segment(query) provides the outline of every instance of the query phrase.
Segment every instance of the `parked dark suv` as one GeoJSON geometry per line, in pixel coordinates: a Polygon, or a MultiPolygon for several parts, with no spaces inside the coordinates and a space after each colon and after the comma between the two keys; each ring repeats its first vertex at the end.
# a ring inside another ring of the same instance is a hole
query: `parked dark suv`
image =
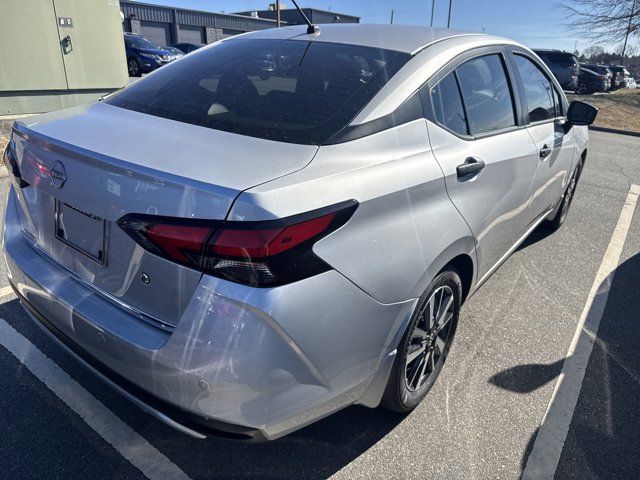
{"type": "Polygon", "coordinates": [[[563,89],[573,91],[577,89],[578,82],[579,68],[578,62],[576,58],[572,53],[556,50],[533,50],[547,65],[557,79],[563,89]]]}
{"type": "Polygon", "coordinates": [[[148,73],[170,62],[174,57],[170,52],[154,44],[143,36],[127,32],[124,35],[125,46],[129,76],[139,76],[143,73],[148,73]]]}

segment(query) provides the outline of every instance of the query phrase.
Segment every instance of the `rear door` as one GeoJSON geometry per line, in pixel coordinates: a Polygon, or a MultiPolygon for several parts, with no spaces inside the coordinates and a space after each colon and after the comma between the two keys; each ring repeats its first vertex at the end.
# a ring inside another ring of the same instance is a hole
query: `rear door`
{"type": "Polygon", "coordinates": [[[537,152],[533,141],[523,125],[516,91],[512,88],[514,81],[506,67],[506,52],[498,47],[480,49],[468,53],[446,68],[422,90],[427,114],[434,122],[428,122],[430,141],[434,154],[444,173],[447,191],[452,201],[469,225],[477,241],[478,278],[485,276],[497,265],[527,230],[531,222],[527,209],[531,196],[532,183],[537,167],[537,152]]]}
{"type": "Polygon", "coordinates": [[[536,59],[523,50],[513,49],[513,62],[520,81],[519,86],[523,100],[525,120],[527,124],[527,129],[536,146],[538,157],[535,179],[535,186],[530,208],[532,216],[536,216],[556,206],[561,196],[573,163],[575,144],[573,129],[566,129],[564,114],[567,107],[566,102],[557,84],[536,59]]]}

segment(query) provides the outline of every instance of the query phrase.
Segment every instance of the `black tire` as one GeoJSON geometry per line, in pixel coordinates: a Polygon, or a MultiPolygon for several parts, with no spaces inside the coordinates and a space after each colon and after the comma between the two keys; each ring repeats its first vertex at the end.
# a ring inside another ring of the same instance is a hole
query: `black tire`
{"type": "Polygon", "coordinates": [[[128,58],[127,61],[128,73],[130,77],[136,77],[141,76],[141,67],[137,59],[133,58],[128,58]]]}
{"type": "Polygon", "coordinates": [[[576,188],[582,171],[583,161],[579,162],[574,171],[557,208],[556,212],[553,218],[545,222],[545,226],[551,231],[557,231],[565,222],[572,202],[574,197],[576,188]]]}
{"type": "Polygon", "coordinates": [[[382,400],[382,406],[397,412],[408,412],[415,408],[424,398],[435,382],[442,369],[451,345],[456,330],[462,297],[462,284],[458,273],[452,269],[442,272],[433,280],[420,299],[401,341],[398,350],[382,400]],[[434,306],[441,291],[439,311],[445,308],[442,304],[448,302],[450,292],[452,300],[451,306],[442,312],[434,311],[434,315],[424,315],[429,310],[430,300],[434,297],[434,306]],[[438,313],[443,314],[440,319],[445,326],[437,334],[438,324],[438,313]],[[433,323],[433,329],[427,330],[420,327],[428,327],[433,323]],[[417,363],[424,354],[424,364],[417,363]],[[416,357],[407,363],[409,355],[416,357]],[[426,316],[432,317],[435,321],[428,321],[426,316]],[[428,339],[420,335],[428,333],[428,339]],[[446,339],[444,339],[444,333],[447,328],[446,339]],[[424,353],[417,353],[424,348],[424,353]],[[428,367],[431,372],[425,372],[428,367]],[[420,376],[416,382],[416,375],[420,376]],[[421,371],[414,371],[421,368],[421,371]]]}
{"type": "Polygon", "coordinates": [[[585,83],[580,83],[576,92],[579,95],[584,95],[589,93],[589,90],[586,84],[585,83]]]}

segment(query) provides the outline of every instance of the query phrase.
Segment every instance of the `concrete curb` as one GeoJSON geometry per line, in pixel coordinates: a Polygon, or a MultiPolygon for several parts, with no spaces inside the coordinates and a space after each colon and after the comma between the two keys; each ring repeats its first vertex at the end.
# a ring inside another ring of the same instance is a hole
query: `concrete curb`
{"type": "Polygon", "coordinates": [[[589,130],[600,131],[610,133],[620,134],[625,135],[637,137],[640,137],[640,132],[629,131],[604,127],[594,126],[593,125],[589,126],[589,130]]]}

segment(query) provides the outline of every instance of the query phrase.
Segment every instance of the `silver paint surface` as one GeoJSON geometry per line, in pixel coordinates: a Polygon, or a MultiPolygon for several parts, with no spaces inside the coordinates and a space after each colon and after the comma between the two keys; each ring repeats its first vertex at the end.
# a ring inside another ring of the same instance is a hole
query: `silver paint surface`
{"type": "MultiPolygon", "coordinates": [[[[22,120],[14,137],[18,165],[29,187],[10,189],[3,243],[11,281],[22,295],[72,340],[115,371],[147,391],[186,410],[221,421],[259,429],[268,438],[276,438],[350,404],[378,405],[397,349],[417,299],[434,276],[452,259],[463,255],[474,266],[470,290],[505,257],[542,216],[558,202],[568,178],[588,140],[587,127],[572,127],[566,136],[558,120],[472,141],[462,140],[423,118],[342,144],[317,147],[269,141],[198,127],[97,103],[22,120]],[[135,212],[189,218],[246,221],[282,218],[352,199],[360,203],[350,222],[315,244],[314,252],[332,267],[331,271],[284,286],[259,289],[211,277],[150,254],[135,243],[114,223],[125,214],[135,212]],[[106,220],[106,265],[102,266],[54,237],[56,200],[106,220]],[[471,179],[460,180],[454,171],[469,155],[483,159],[487,167],[471,179]],[[46,172],[56,162],[63,162],[67,178],[61,189],[53,186],[46,172]],[[537,152],[546,143],[553,147],[552,155],[541,161],[537,152]]],[[[513,42],[493,36],[411,27],[322,25],[319,35],[307,36],[302,26],[273,29],[239,36],[350,43],[418,52],[351,122],[354,126],[389,114],[452,59],[472,48],[513,42]]]]}

